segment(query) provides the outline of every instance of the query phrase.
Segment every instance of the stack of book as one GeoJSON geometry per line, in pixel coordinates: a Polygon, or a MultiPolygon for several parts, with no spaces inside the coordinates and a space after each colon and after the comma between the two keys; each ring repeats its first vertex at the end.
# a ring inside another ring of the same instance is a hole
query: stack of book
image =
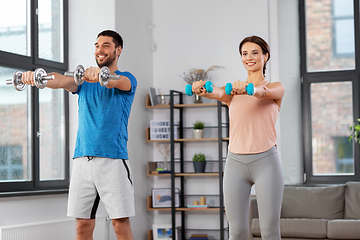
{"type": "Polygon", "coordinates": [[[191,240],[208,240],[207,234],[192,234],[190,238],[188,239],[191,240]]]}

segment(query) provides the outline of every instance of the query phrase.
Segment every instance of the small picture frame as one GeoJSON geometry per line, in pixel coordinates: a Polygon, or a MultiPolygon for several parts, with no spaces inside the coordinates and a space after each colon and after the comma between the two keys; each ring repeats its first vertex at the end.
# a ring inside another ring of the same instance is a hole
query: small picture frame
{"type": "Polygon", "coordinates": [[[157,95],[156,93],[156,89],[152,87],[149,88],[149,92],[150,102],[152,106],[154,106],[158,105],[157,95]]]}
{"type": "Polygon", "coordinates": [[[175,234],[175,239],[177,239],[176,233],[177,234],[176,228],[174,232],[172,229],[172,225],[170,224],[154,224],[153,227],[153,240],[173,240],[172,235],[175,234]]]}
{"type": "MultiPolygon", "coordinates": [[[[153,188],[152,191],[152,204],[153,208],[167,208],[171,207],[171,188],[153,188]]],[[[175,188],[175,207],[179,207],[179,189],[177,188],[175,188]]]]}

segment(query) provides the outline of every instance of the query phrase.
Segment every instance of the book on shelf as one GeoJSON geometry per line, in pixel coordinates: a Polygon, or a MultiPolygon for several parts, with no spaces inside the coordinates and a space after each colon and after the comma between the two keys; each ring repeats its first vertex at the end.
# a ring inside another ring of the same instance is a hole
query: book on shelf
{"type": "Polygon", "coordinates": [[[208,240],[208,238],[207,234],[192,234],[190,238],[188,239],[191,240],[208,240]]]}
{"type": "Polygon", "coordinates": [[[194,209],[207,209],[208,207],[208,205],[187,205],[187,208],[194,209]]]}

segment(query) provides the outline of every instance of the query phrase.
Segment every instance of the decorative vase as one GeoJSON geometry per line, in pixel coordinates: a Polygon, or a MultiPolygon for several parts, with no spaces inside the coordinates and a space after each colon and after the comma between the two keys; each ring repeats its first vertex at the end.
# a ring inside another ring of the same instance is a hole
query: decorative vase
{"type": "Polygon", "coordinates": [[[193,162],[194,166],[195,173],[203,173],[205,172],[206,162],[207,161],[203,161],[199,162],[193,162]]]}
{"type": "Polygon", "coordinates": [[[167,157],[166,156],[163,160],[163,169],[164,171],[168,171],[169,170],[168,161],[167,157]]]}
{"type": "Polygon", "coordinates": [[[202,97],[195,94],[194,97],[194,103],[203,103],[202,98],[202,97]]]}
{"type": "Polygon", "coordinates": [[[203,138],[204,130],[202,129],[194,129],[194,137],[195,139],[199,139],[203,138]]]}

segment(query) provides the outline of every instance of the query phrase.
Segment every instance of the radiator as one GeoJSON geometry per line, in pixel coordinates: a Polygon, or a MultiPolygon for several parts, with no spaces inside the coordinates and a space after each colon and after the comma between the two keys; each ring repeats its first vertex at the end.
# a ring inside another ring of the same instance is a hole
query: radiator
{"type": "MultiPolygon", "coordinates": [[[[33,223],[17,225],[5,226],[0,226],[0,240],[71,240],[75,239],[76,235],[76,226],[75,219],[69,219],[33,223]]],[[[108,239],[108,234],[105,225],[109,221],[105,221],[105,217],[103,218],[97,218],[96,223],[94,234],[94,239],[108,239]],[[101,238],[97,238],[98,235],[101,238]]]]}

